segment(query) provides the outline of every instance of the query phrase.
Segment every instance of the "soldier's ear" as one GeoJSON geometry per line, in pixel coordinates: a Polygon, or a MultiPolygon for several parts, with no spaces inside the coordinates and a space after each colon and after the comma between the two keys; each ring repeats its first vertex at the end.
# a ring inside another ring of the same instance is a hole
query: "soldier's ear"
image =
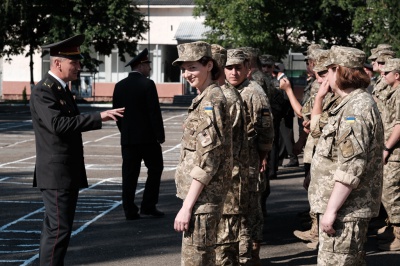
{"type": "Polygon", "coordinates": [[[209,62],[208,60],[207,66],[207,70],[210,71],[212,70],[214,64],[212,60],[210,60],[209,62]]]}

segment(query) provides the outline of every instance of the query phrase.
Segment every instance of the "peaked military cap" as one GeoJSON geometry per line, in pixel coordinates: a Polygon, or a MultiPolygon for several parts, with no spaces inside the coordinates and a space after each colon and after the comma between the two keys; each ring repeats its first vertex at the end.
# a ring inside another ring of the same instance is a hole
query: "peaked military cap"
{"type": "Polygon", "coordinates": [[[358,49],[350,47],[341,46],[333,45],[330,50],[329,57],[324,66],[327,67],[331,65],[338,65],[349,68],[362,68],[365,61],[365,53],[362,51],[358,49]]]}
{"type": "Polygon", "coordinates": [[[211,44],[211,46],[212,58],[217,62],[220,67],[224,67],[227,59],[227,50],[223,47],[217,44],[211,44]]]}
{"type": "Polygon", "coordinates": [[[245,54],[248,59],[251,60],[254,58],[258,58],[260,51],[258,48],[248,47],[238,47],[240,48],[236,48],[242,50],[245,54]]]}
{"type": "Polygon", "coordinates": [[[203,57],[208,57],[212,58],[211,48],[210,44],[207,43],[202,41],[196,41],[198,42],[187,43],[181,44],[177,46],[178,54],[178,59],[175,60],[172,64],[172,65],[176,66],[183,62],[193,61],[197,61],[201,59],[203,57]]]}
{"type": "Polygon", "coordinates": [[[83,59],[83,56],[81,55],[80,48],[85,39],[85,35],[81,34],[82,35],[77,35],[62,41],[42,46],[42,49],[49,49],[50,51],[50,56],[52,56],[66,58],[74,60],[78,60],[83,59]]]}
{"type": "Polygon", "coordinates": [[[246,55],[243,50],[239,49],[229,49],[227,52],[227,59],[226,66],[227,66],[244,63],[243,62],[247,59],[248,60],[247,56],[246,55]]]}
{"type": "Polygon", "coordinates": [[[382,68],[381,71],[383,72],[400,71],[400,59],[398,58],[390,58],[392,59],[388,59],[385,64],[382,68]]]}
{"type": "Polygon", "coordinates": [[[125,67],[129,66],[133,67],[140,64],[141,63],[151,63],[151,62],[148,58],[148,49],[146,48],[141,52],[129,62],[125,65],[125,67]]]}
{"type": "Polygon", "coordinates": [[[312,51],[313,57],[314,55],[315,64],[313,70],[313,71],[318,72],[326,71],[327,69],[324,65],[329,58],[329,55],[330,51],[328,50],[320,49],[316,49],[312,51]]]}
{"type": "Polygon", "coordinates": [[[275,61],[272,55],[265,54],[260,56],[259,55],[259,59],[262,65],[272,65],[276,62],[275,61]]]}

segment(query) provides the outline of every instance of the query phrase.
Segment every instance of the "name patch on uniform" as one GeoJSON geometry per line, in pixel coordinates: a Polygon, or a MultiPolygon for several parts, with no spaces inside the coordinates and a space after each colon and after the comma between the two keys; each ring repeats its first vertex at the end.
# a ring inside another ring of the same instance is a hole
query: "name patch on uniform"
{"type": "Polygon", "coordinates": [[[262,116],[269,116],[270,114],[270,110],[267,108],[263,108],[261,112],[262,114],[262,116]]]}
{"type": "Polygon", "coordinates": [[[354,123],[356,120],[357,119],[353,116],[347,116],[345,119],[346,123],[354,123]]]}
{"type": "Polygon", "coordinates": [[[213,109],[213,107],[211,106],[208,106],[204,107],[204,112],[208,114],[212,113],[213,109]]]}

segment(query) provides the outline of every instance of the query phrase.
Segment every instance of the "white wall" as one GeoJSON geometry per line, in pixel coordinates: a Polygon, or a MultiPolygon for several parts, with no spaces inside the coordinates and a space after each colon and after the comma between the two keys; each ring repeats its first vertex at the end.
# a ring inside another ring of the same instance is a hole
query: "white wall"
{"type": "MultiPolygon", "coordinates": [[[[2,76],[3,81],[30,81],[30,66],[29,68],[30,58],[24,55],[12,56],[11,59],[13,60],[8,60],[4,57],[0,59],[3,61],[3,78],[2,76]]],[[[33,57],[34,66],[33,64],[34,72],[34,81],[37,82],[41,80],[42,76],[42,62],[40,53],[35,53],[33,57]]]]}
{"type": "MultiPolygon", "coordinates": [[[[204,21],[204,18],[197,19],[192,16],[194,6],[158,6],[150,9],[150,32],[142,35],[146,39],[139,42],[141,44],[147,44],[148,42],[149,33],[150,33],[150,42],[153,44],[177,44],[177,41],[173,38],[181,21],[204,21]]],[[[145,20],[148,21],[148,13],[147,6],[139,6],[139,10],[146,15],[145,20]]]]}

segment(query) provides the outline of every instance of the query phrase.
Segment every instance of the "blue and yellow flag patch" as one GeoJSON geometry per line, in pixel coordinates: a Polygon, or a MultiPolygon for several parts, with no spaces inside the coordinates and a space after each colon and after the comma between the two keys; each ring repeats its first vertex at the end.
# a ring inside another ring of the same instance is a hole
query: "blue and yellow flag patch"
{"type": "Polygon", "coordinates": [[[355,123],[356,119],[354,116],[347,116],[345,119],[346,123],[355,123]]]}
{"type": "Polygon", "coordinates": [[[204,112],[208,114],[211,114],[213,111],[213,107],[211,106],[205,106],[204,108],[204,112]]]}

